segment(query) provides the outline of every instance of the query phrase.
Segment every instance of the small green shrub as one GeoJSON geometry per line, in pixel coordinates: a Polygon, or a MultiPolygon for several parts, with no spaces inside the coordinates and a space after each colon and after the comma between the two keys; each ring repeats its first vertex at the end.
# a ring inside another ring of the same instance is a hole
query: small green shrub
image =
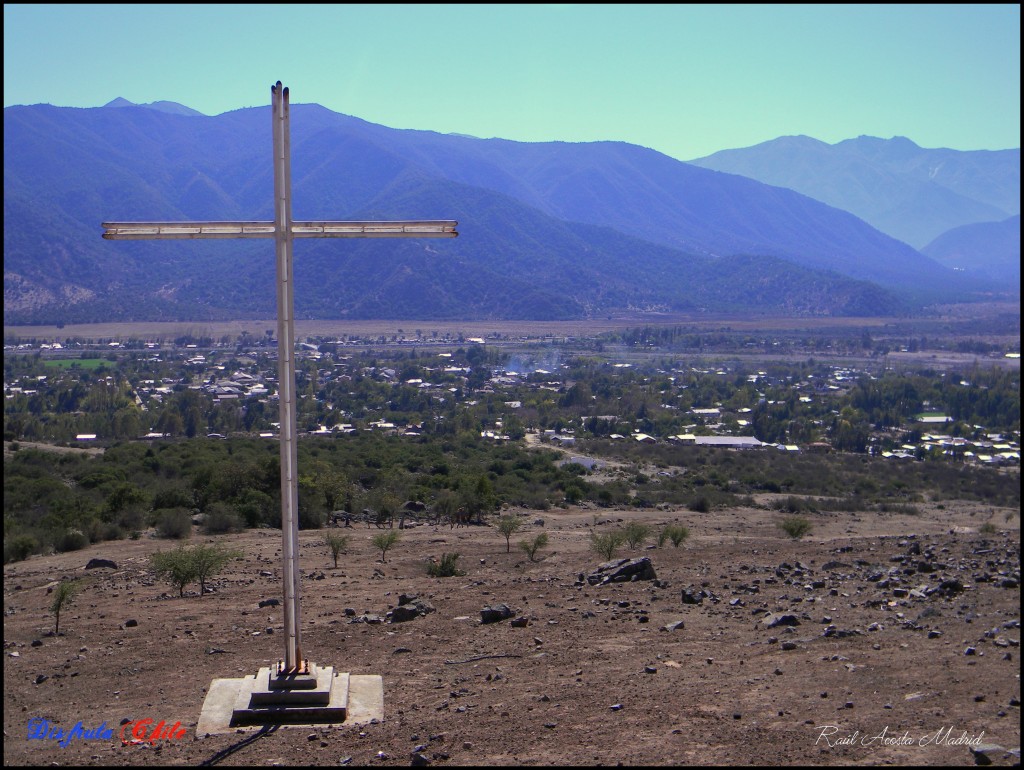
{"type": "Polygon", "coordinates": [[[623,534],[625,541],[631,549],[635,549],[641,545],[650,536],[651,530],[650,526],[636,521],[631,521],[626,527],[623,534]]]}
{"type": "Polygon", "coordinates": [[[188,549],[181,545],[172,551],[160,551],[151,555],[150,562],[158,578],[165,579],[179,589],[179,597],[183,595],[185,585],[198,580],[200,583],[200,597],[205,593],[205,584],[208,579],[220,572],[230,559],[240,557],[240,551],[226,549],[216,545],[201,544],[188,549]]]}
{"type": "Polygon", "coordinates": [[[205,593],[205,582],[210,578],[219,573],[231,558],[238,558],[242,555],[239,551],[226,549],[216,545],[203,545],[194,546],[191,550],[190,556],[195,574],[200,583],[200,597],[205,593]]]}
{"type": "Polygon", "coordinates": [[[590,536],[591,542],[591,548],[606,560],[611,560],[615,552],[624,542],[625,536],[622,530],[616,530],[611,532],[601,533],[591,532],[590,536]]]}
{"type": "Polygon", "coordinates": [[[812,528],[811,523],[805,518],[797,516],[788,516],[776,525],[793,539],[798,540],[810,532],[812,528]]]}
{"type": "Polygon", "coordinates": [[[335,570],[338,566],[338,558],[341,553],[346,551],[349,543],[349,536],[332,533],[328,533],[324,535],[324,541],[331,552],[333,559],[335,570]]]}
{"type": "Polygon", "coordinates": [[[710,511],[712,506],[708,496],[702,495],[688,502],[687,508],[691,511],[701,513],[706,513],[710,511]]]}
{"type": "Polygon", "coordinates": [[[172,539],[188,539],[192,533],[192,522],[190,513],[186,509],[178,508],[160,512],[156,524],[157,534],[161,537],[172,539]]]}
{"type": "Polygon", "coordinates": [[[994,523],[990,522],[986,522],[979,527],[979,533],[985,535],[993,535],[997,533],[998,529],[994,523]]]}
{"type": "Polygon", "coordinates": [[[496,527],[501,535],[506,538],[507,553],[510,553],[510,539],[513,534],[521,528],[522,522],[520,518],[512,513],[499,518],[496,527]]]}
{"type": "Polygon", "coordinates": [[[4,541],[4,563],[24,560],[30,555],[39,549],[39,543],[34,536],[23,534],[4,541]]]}
{"type": "Polygon", "coordinates": [[[689,537],[690,533],[689,528],[683,525],[674,525],[668,525],[664,528],[659,536],[659,545],[662,545],[664,539],[670,540],[674,547],[678,547],[689,537]]]}
{"type": "Polygon", "coordinates": [[[430,561],[427,566],[427,572],[432,577],[441,577],[462,576],[467,573],[463,570],[459,569],[456,564],[459,557],[459,553],[443,553],[440,561],[430,561]]]}
{"type": "Polygon", "coordinates": [[[80,587],[77,580],[72,580],[68,581],[63,581],[54,589],[52,602],[49,609],[55,616],[55,635],[59,633],[59,621],[61,611],[71,604],[78,592],[80,587]]]}
{"type": "Polygon", "coordinates": [[[56,538],[54,543],[54,547],[57,552],[66,552],[80,550],[89,544],[89,539],[82,531],[75,529],[71,529],[59,534],[56,538]]]}
{"type": "Polygon", "coordinates": [[[215,503],[208,508],[203,518],[202,526],[204,533],[213,535],[241,531],[244,527],[241,517],[231,508],[221,503],[215,503]]]}
{"type": "Polygon", "coordinates": [[[190,554],[182,545],[172,551],[162,551],[152,554],[150,558],[150,563],[159,579],[165,579],[179,590],[179,597],[183,596],[184,587],[197,578],[196,570],[190,554]]]}
{"type": "Polygon", "coordinates": [[[390,530],[373,536],[371,543],[382,552],[382,563],[386,561],[386,552],[394,546],[399,539],[399,531],[390,530]]]}
{"type": "Polygon", "coordinates": [[[547,545],[549,541],[547,534],[542,532],[536,535],[533,540],[526,540],[520,541],[519,546],[528,556],[531,561],[535,561],[536,554],[539,550],[547,545]]]}

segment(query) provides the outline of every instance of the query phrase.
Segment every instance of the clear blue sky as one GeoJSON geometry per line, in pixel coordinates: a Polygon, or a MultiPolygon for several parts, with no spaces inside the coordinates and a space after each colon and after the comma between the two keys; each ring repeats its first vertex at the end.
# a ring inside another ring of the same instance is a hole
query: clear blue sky
{"type": "Polygon", "coordinates": [[[1020,5],[599,5],[577,4],[497,5],[12,5],[4,5],[4,105],[45,103],[75,107],[98,107],[119,96],[139,104],[168,99],[210,115],[270,103],[270,86],[279,79],[290,88],[292,103],[313,103],[381,125],[529,141],[627,141],[685,160],[799,133],[832,143],[860,135],[908,137],[921,146],[970,150],[1020,147],[1020,5]]]}

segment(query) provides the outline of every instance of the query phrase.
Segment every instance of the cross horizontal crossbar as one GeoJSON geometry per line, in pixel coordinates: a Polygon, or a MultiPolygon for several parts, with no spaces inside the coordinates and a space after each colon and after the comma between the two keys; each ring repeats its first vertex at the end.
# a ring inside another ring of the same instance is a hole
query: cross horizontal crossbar
{"type": "MultiPolygon", "coordinates": [[[[275,222],[247,221],[204,222],[104,222],[102,238],[110,240],[228,238],[274,238],[276,234],[275,222]]],[[[290,230],[292,238],[359,237],[421,237],[448,238],[457,237],[456,220],[409,220],[405,221],[292,221],[290,230]]]]}

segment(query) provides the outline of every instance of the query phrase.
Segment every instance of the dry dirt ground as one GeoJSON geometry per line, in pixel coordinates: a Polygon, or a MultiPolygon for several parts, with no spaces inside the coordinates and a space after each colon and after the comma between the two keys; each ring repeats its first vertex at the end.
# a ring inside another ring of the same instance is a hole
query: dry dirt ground
{"type": "Polygon", "coordinates": [[[301,531],[303,649],[312,661],[355,674],[380,674],[384,684],[384,719],[377,723],[197,736],[194,731],[211,680],[249,675],[283,656],[282,608],[257,605],[280,594],[280,532],[262,529],[216,539],[243,550],[201,598],[192,584],[183,598],[147,570],[147,554],[173,545],[153,538],[96,544],[82,551],[29,559],[4,567],[4,765],[532,765],[839,764],[958,765],[1019,763],[1020,511],[948,504],[923,508],[922,514],[810,514],[814,530],[801,541],[790,540],[776,526],[780,513],[757,508],[714,511],[577,509],[522,513],[526,527],[512,538],[512,553],[493,526],[408,528],[383,562],[364,523],[334,531],[350,535],[350,547],[335,570],[321,531],[301,531]],[[688,525],[692,536],[681,546],[622,548],[617,557],[649,557],[658,579],[596,586],[584,580],[603,560],[588,548],[590,530],[608,531],[630,520],[688,525]],[[184,725],[186,736],[150,744],[121,745],[121,721],[146,719],[184,725]],[[33,718],[61,728],[113,726],[113,737],[68,742],[27,739],[33,718]],[[65,576],[81,578],[83,587],[54,637],[47,587],[65,576]],[[385,619],[404,593],[428,601],[435,611],[398,624],[385,619]],[[465,576],[431,579],[425,561],[453,551],[465,576]],[[529,624],[481,623],[483,607],[504,602],[529,624]],[[551,540],[532,562],[516,544],[542,530],[551,540]],[[116,561],[116,568],[84,569],[93,556],[116,561]],[[769,627],[765,620],[782,616],[799,624],[769,627]],[[978,533],[985,521],[997,525],[996,534],[978,533]],[[685,591],[701,603],[683,603],[685,591]]]}

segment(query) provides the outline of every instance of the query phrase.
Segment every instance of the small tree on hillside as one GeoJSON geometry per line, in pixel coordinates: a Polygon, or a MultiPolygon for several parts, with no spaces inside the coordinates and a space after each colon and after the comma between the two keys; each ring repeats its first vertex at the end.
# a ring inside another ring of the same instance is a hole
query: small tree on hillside
{"type": "Polygon", "coordinates": [[[150,562],[158,578],[166,580],[179,589],[179,597],[183,596],[184,587],[196,579],[197,575],[190,554],[182,545],[172,551],[160,551],[151,555],[150,562]]]}
{"type": "Polygon", "coordinates": [[[649,536],[651,531],[649,526],[640,522],[632,521],[626,527],[623,534],[625,540],[631,549],[635,549],[645,541],[649,536]]]}
{"type": "Polygon", "coordinates": [[[372,542],[375,547],[381,550],[382,554],[382,563],[386,561],[386,553],[399,539],[399,532],[392,530],[375,535],[372,539],[372,542]]]}
{"type": "Polygon", "coordinates": [[[338,566],[338,560],[339,554],[347,550],[349,540],[349,536],[345,535],[340,535],[332,533],[328,533],[324,535],[324,540],[331,552],[333,559],[335,570],[338,566]]]}
{"type": "Polygon", "coordinates": [[[793,539],[798,540],[810,532],[812,528],[810,521],[805,518],[798,516],[789,516],[778,522],[777,526],[793,539]]]}
{"type": "Polygon", "coordinates": [[[510,539],[513,534],[521,528],[522,523],[519,517],[513,514],[509,514],[499,518],[496,526],[500,534],[506,538],[507,552],[510,553],[510,539]]]}
{"type": "Polygon", "coordinates": [[[590,536],[591,540],[591,548],[606,560],[611,560],[616,550],[621,546],[625,539],[624,533],[620,530],[599,534],[592,531],[590,536]]]}
{"type": "Polygon", "coordinates": [[[657,545],[664,546],[666,540],[671,540],[673,547],[678,548],[690,537],[690,528],[681,524],[668,524],[657,537],[657,545]]]}
{"type": "Polygon", "coordinates": [[[524,540],[519,543],[520,548],[526,553],[531,561],[535,561],[535,557],[537,552],[548,544],[548,535],[544,531],[535,536],[533,540],[524,540]]]}
{"type": "Polygon", "coordinates": [[[216,545],[205,545],[198,545],[191,549],[190,555],[196,579],[200,581],[200,597],[205,593],[205,584],[208,579],[219,573],[230,560],[241,556],[240,551],[225,549],[216,545]]]}
{"type": "Polygon", "coordinates": [[[55,635],[59,633],[59,626],[60,614],[63,609],[70,605],[79,591],[79,584],[77,580],[63,581],[54,589],[54,596],[49,609],[55,616],[55,635]]]}

